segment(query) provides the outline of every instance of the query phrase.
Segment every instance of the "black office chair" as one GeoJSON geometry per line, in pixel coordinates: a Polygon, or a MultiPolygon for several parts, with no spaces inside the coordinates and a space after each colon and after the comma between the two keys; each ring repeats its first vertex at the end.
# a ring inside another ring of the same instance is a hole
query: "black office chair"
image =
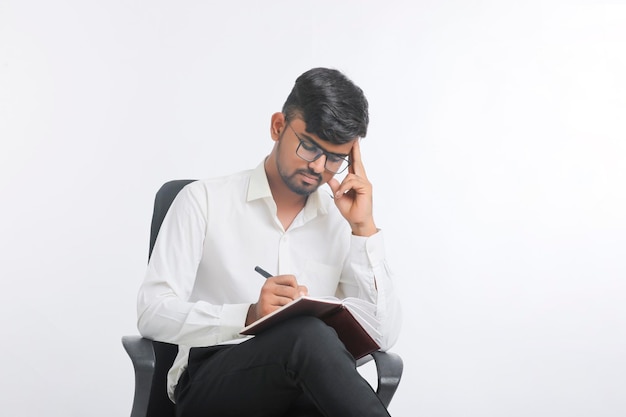
{"type": "MultiPolygon", "coordinates": [[[[174,404],[169,400],[166,389],[167,374],[178,352],[178,345],[154,341],[138,336],[122,336],[122,343],[133,363],[135,374],[135,390],[131,417],[171,417],[175,416],[174,404]]],[[[388,406],[397,389],[403,370],[403,363],[400,356],[391,352],[375,352],[357,361],[358,367],[374,359],[376,365],[377,373],[377,393],[383,404],[388,406]]],[[[182,188],[195,180],[175,180],[166,183],[160,188],[155,197],[154,209],[151,226],[149,253],[150,257],[162,222],[172,202],[182,188]]]]}

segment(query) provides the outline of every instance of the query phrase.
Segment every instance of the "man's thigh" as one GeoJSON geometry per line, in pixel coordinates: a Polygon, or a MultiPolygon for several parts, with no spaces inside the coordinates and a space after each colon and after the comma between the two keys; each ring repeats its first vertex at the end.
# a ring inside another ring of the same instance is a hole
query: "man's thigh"
{"type": "Polygon", "coordinates": [[[183,416],[206,415],[207,412],[222,416],[278,416],[286,414],[292,415],[316,415],[316,406],[298,385],[299,377],[290,366],[299,359],[293,358],[294,352],[300,350],[316,352],[323,349],[328,342],[323,339],[337,336],[332,332],[322,332],[320,336],[314,334],[316,326],[302,328],[302,332],[307,332],[300,340],[299,326],[307,320],[293,320],[237,345],[208,347],[191,349],[188,368],[180,382],[177,391],[177,415],[183,416]],[[313,339],[320,346],[309,346],[313,339]],[[307,344],[304,349],[293,346],[307,344]]]}

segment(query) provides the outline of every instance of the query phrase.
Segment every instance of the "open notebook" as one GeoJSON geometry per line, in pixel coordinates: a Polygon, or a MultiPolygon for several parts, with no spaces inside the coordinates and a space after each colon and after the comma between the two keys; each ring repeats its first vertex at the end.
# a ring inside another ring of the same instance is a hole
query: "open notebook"
{"type": "Polygon", "coordinates": [[[348,298],[341,300],[334,297],[314,297],[304,296],[293,301],[245,327],[240,333],[246,335],[256,335],[276,324],[290,318],[303,315],[310,315],[318,317],[328,325],[333,327],[349,352],[357,359],[362,357],[379,349],[380,334],[378,330],[378,321],[375,316],[376,305],[357,298],[348,298]]]}

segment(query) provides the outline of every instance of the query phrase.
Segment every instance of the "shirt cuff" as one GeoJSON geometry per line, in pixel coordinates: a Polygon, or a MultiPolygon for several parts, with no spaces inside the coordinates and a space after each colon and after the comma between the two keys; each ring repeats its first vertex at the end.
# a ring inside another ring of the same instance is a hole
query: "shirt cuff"
{"type": "Polygon", "coordinates": [[[365,237],[352,235],[351,252],[352,250],[352,259],[363,260],[363,263],[370,267],[375,267],[384,262],[385,258],[384,240],[382,231],[378,228],[378,232],[371,236],[365,237]]]}
{"type": "Polygon", "coordinates": [[[243,337],[239,333],[244,326],[250,305],[251,304],[248,303],[244,304],[226,304],[222,306],[222,309],[220,323],[220,327],[223,332],[222,337],[225,340],[243,337]]]}

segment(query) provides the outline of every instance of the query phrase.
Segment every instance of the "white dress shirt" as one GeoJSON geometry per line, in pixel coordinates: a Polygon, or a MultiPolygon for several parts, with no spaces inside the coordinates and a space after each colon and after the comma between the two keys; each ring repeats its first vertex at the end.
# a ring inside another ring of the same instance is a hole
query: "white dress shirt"
{"type": "Polygon", "coordinates": [[[185,187],[175,199],[162,224],[138,296],[138,328],[143,337],[179,345],[179,353],[168,375],[168,393],[172,399],[175,386],[186,366],[189,348],[241,342],[249,338],[238,334],[244,326],[249,306],[257,301],[265,279],[253,269],[257,265],[275,275],[294,274],[299,284],[307,287],[311,296],[359,297],[376,304],[382,337],[378,341],[384,351],[396,341],[400,328],[401,314],[398,301],[393,290],[391,274],[385,259],[382,231],[368,238],[352,235],[349,225],[336,208],[327,185],[309,196],[305,206],[286,231],[279,220],[262,162],[256,169],[224,177],[193,182],[185,187]]]}

